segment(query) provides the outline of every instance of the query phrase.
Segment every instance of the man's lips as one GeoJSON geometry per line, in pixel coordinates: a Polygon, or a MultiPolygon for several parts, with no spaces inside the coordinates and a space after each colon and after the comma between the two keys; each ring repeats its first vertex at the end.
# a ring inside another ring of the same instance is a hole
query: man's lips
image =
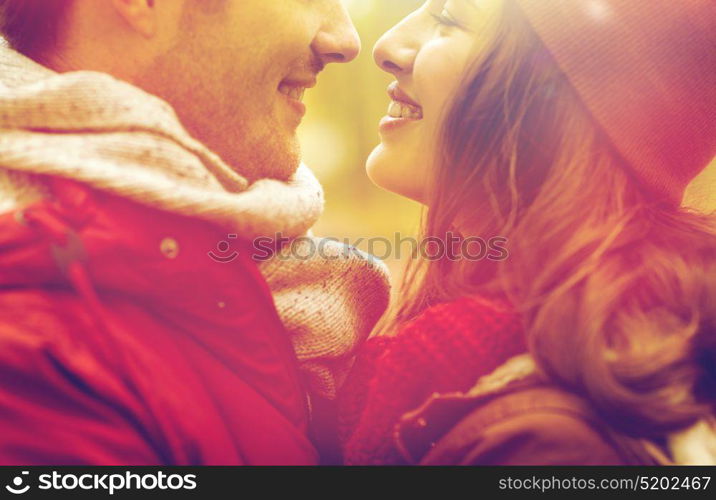
{"type": "Polygon", "coordinates": [[[288,78],[281,81],[278,87],[278,92],[290,98],[300,102],[303,98],[306,89],[314,87],[316,84],[316,80],[314,76],[309,78],[288,78]]]}
{"type": "Polygon", "coordinates": [[[279,83],[278,92],[284,96],[290,109],[293,109],[299,119],[305,115],[306,111],[306,106],[302,101],[306,89],[314,87],[316,83],[316,76],[297,76],[284,79],[279,83]]]}

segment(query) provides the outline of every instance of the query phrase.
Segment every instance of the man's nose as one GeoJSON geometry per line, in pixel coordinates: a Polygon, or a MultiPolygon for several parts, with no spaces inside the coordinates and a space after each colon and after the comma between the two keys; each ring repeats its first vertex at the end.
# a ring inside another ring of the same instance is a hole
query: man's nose
{"type": "Polygon", "coordinates": [[[324,22],[312,45],[313,50],[325,64],[332,63],[344,63],[349,62],[356,58],[360,52],[361,48],[360,38],[342,1],[337,0],[328,4],[324,22]]]}

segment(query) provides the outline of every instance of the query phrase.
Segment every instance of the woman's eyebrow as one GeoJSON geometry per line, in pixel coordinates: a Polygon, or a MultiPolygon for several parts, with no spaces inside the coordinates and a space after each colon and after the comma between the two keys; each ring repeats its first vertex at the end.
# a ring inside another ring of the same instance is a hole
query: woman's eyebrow
{"type": "Polygon", "coordinates": [[[469,7],[477,10],[481,10],[481,8],[478,4],[478,0],[457,0],[469,7]]]}

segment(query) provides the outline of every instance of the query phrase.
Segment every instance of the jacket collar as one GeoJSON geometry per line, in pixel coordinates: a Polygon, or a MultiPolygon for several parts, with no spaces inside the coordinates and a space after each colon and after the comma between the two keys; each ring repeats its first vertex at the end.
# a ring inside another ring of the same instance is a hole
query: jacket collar
{"type": "MultiPolygon", "coordinates": [[[[465,414],[482,402],[506,393],[550,382],[541,372],[530,354],[523,354],[511,358],[492,372],[478,379],[474,386],[466,392],[442,393],[434,393],[416,410],[404,414],[396,426],[394,433],[394,442],[406,461],[417,464],[449,427],[456,422],[456,418],[465,414]]],[[[637,453],[648,456],[658,465],[716,465],[716,417],[700,421],[686,429],[667,436],[668,450],[664,450],[656,444],[648,440],[634,440],[630,438],[622,438],[627,448],[639,448],[637,453]]],[[[593,417],[586,405],[574,404],[570,408],[588,419],[593,417]]]]}

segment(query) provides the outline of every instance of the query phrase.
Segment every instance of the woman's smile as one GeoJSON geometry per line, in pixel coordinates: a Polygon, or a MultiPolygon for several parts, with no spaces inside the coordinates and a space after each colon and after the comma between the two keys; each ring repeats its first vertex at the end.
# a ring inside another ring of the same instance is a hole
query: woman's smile
{"type": "Polygon", "coordinates": [[[395,79],[388,89],[391,101],[379,127],[381,142],[371,155],[367,163],[368,176],[377,184],[386,189],[422,202],[433,158],[437,152],[437,140],[441,126],[441,119],[448,109],[464,75],[467,66],[486,33],[485,23],[499,2],[483,2],[482,10],[477,10],[472,3],[461,0],[429,0],[381,37],[374,49],[374,61],[384,71],[391,74],[395,79]]]}
{"type": "Polygon", "coordinates": [[[380,121],[380,128],[381,132],[386,132],[410,123],[419,121],[423,119],[423,108],[405,92],[395,80],[388,88],[388,95],[392,98],[388,108],[387,115],[380,121]]]}

